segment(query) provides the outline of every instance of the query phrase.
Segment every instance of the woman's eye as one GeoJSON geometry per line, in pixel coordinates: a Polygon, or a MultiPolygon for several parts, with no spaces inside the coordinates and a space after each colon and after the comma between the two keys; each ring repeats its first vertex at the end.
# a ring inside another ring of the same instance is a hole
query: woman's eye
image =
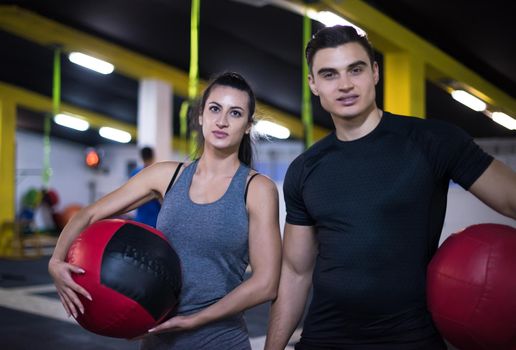
{"type": "Polygon", "coordinates": [[[236,117],[239,117],[243,114],[239,111],[232,111],[231,114],[236,117]]]}
{"type": "Polygon", "coordinates": [[[219,111],[219,108],[216,106],[210,106],[209,109],[210,111],[215,112],[219,111]]]}

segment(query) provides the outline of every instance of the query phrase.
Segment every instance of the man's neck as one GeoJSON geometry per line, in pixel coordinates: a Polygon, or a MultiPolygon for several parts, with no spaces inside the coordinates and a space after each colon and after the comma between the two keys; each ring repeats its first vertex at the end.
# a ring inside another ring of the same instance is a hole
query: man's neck
{"type": "Polygon", "coordinates": [[[332,117],[335,125],[337,138],[342,141],[352,141],[364,137],[375,129],[379,124],[384,112],[376,107],[368,113],[354,117],[346,118],[340,118],[332,117]]]}

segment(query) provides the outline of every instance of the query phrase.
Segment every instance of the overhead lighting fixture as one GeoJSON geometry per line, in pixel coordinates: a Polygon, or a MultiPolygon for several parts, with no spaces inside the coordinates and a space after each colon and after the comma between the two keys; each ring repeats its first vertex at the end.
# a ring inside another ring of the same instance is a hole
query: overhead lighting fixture
{"type": "Polygon", "coordinates": [[[102,127],[99,129],[99,133],[102,137],[118,142],[123,143],[127,143],[131,141],[131,136],[128,132],[113,128],[109,127],[102,127]]]}
{"type": "Polygon", "coordinates": [[[478,112],[482,112],[486,110],[487,105],[483,101],[476,97],[463,90],[454,90],[451,94],[453,98],[453,99],[478,112]]]}
{"type": "Polygon", "coordinates": [[[516,119],[502,112],[493,112],[491,116],[493,121],[494,121],[510,130],[516,130],[516,119]]]}
{"type": "Polygon", "coordinates": [[[287,128],[278,124],[269,121],[263,120],[259,120],[255,126],[255,130],[262,135],[266,135],[280,139],[286,139],[290,137],[290,130],[287,128]]]}
{"type": "MultiPolygon", "coordinates": [[[[315,20],[323,24],[327,27],[338,25],[352,26],[356,29],[359,35],[365,36],[366,32],[361,28],[353,23],[330,11],[317,11],[307,7],[306,4],[297,4],[289,0],[234,0],[232,1],[243,3],[257,7],[263,7],[267,5],[275,6],[298,14],[302,16],[306,15],[313,20],[315,20]]],[[[308,4],[308,1],[304,2],[308,4]]]]}
{"type": "Polygon", "coordinates": [[[73,52],[68,55],[70,61],[74,63],[95,71],[102,74],[111,74],[114,70],[114,65],[105,61],[101,60],[85,54],[77,52],[73,52]]]}
{"type": "Polygon", "coordinates": [[[59,125],[70,128],[80,131],[84,131],[88,129],[89,128],[89,124],[87,121],[80,118],[65,114],[58,114],[54,116],[54,122],[59,125]]]}
{"type": "Polygon", "coordinates": [[[327,27],[338,25],[352,26],[356,29],[359,35],[364,36],[366,35],[366,32],[361,28],[338,15],[332,12],[328,11],[319,11],[319,12],[312,10],[308,10],[307,13],[308,17],[319,22],[323,24],[327,27]]]}

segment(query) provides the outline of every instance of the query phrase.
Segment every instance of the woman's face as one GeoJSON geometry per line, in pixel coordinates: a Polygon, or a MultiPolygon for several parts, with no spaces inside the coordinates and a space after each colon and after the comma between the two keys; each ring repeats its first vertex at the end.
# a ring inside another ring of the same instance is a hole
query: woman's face
{"type": "Polygon", "coordinates": [[[208,97],[201,115],[199,116],[199,120],[205,141],[205,146],[211,146],[217,149],[224,149],[237,152],[244,134],[249,132],[251,128],[251,123],[249,113],[249,96],[245,91],[239,90],[231,87],[218,85],[212,88],[208,97]]]}

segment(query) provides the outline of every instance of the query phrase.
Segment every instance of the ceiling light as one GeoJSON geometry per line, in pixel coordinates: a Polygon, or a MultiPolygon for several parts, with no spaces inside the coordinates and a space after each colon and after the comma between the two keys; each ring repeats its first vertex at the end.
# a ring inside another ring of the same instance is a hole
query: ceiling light
{"type": "Polygon", "coordinates": [[[338,25],[350,26],[354,27],[357,31],[359,35],[363,36],[367,35],[365,31],[356,25],[330,11],[322,11],[318,12],[313,10],[307,10],[307,14],[310,18],[319,22],[323,24],[327,27],[338,25]]]}
{"type": "Polygon", "coordinates": [[[84,120],[70,115],[64,114],[58,114],[54,116],[54,122],[59,125],[70,128],[80,131],[84,131],[88,129],[89,128],[89,124],[88,122],[84,120]]]}
{"type": "Polygon", "coordinates": [[[472,109],[479,112],[486,110],[486,103],[474,96],[463,90],[454,90],[451,94],[453,98],[454,99],[459,102],[472,109]]]}
{"type": "Polygon", "coordinates": [[[102,127],[99,129],[99,133],[102,137],[118,142],[123,143],[127,143],[131,140],[131,136],[128,132],[113,128],[109,127],[102,127]]]}
{"type": "Polygon", "coordinates": [[[255,129],[259,134],[266,135],[280,139],[286,139],[290,137],[290,132],[288,128],[272,122],[263,120],[261,120],[256,123],[255,129]]]}
{"type": "Polygon", "coordinates": [[[494,121],[510,130],[516,130],[516,119],[504,113],[500,112],[493,112],[491,116],[494,121]]]}
{"type": "Polygon", "coordinates": [[[69,54],[69,60],[74,63],[95,71],[102,74],[111,74],[114,70],[114,66],[107,62],[82,53],[77,52],[73,52],[69,54]]]}

